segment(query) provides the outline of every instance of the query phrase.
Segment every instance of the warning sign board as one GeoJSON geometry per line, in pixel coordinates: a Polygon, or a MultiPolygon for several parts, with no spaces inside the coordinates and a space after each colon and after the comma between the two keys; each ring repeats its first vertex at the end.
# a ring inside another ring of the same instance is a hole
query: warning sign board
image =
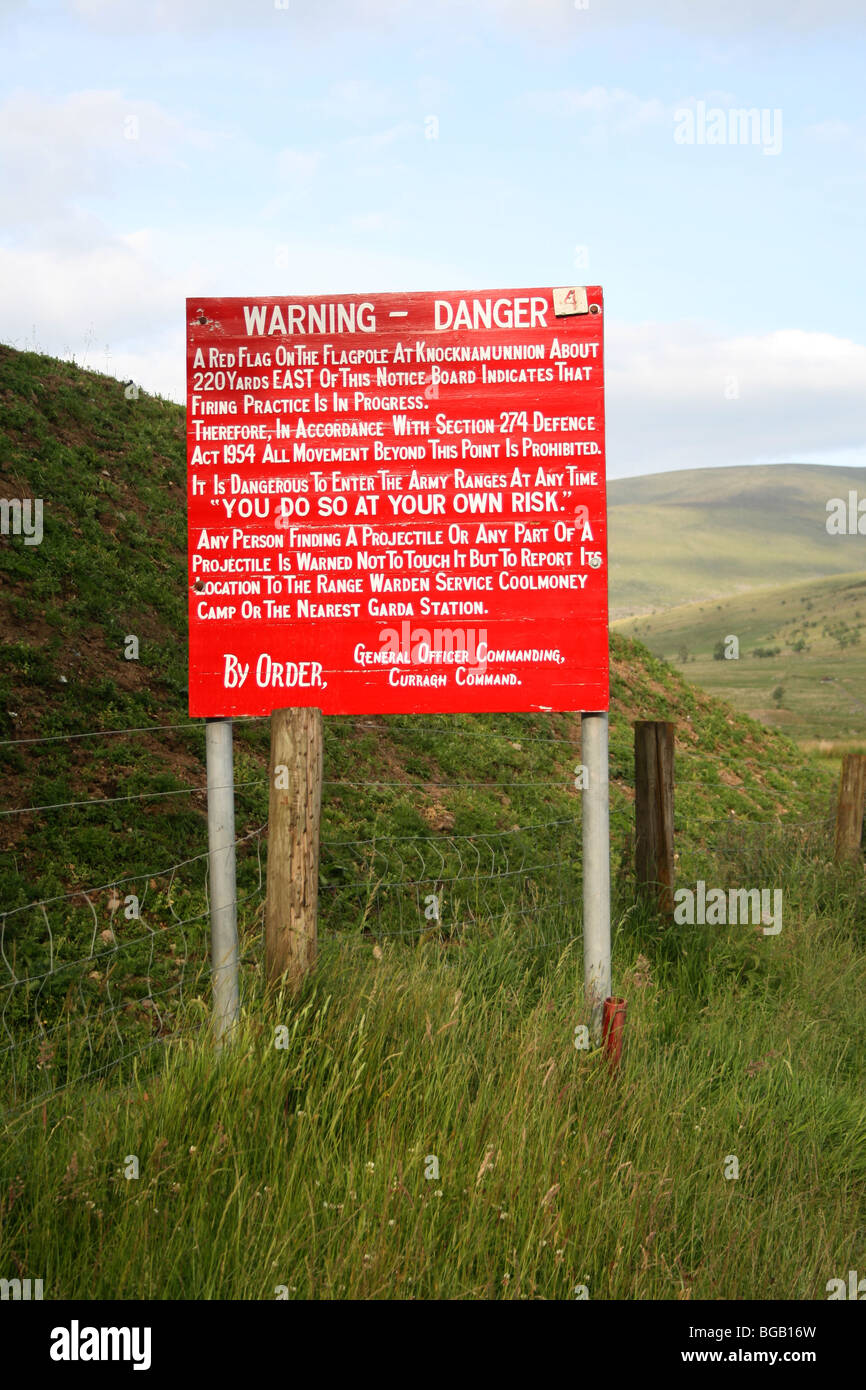
{"type": "Polygon", "coordinates": [[[327,714],[608,709],[607,565],[602,294],[598,287],[551,288],[187,301],[190,714],[194,716],[262,715],[285,706],[318,706],[327,714]]]}

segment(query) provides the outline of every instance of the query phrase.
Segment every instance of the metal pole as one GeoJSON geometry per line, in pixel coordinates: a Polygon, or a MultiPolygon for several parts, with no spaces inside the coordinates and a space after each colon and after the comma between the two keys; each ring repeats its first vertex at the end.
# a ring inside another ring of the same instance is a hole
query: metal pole
{"type": "Polygon", "coordinates": [[[590,1013],[590,1033],[596,1046],[601,1042],[604,1000],[611,994],[609,792],[608,771],[608,713],[582,713],[581,720],[582,744],[581,760],[587,771],[587,785],[582,794],[584,981],[585,1000],[590,1013]]]}
{"type": "Polygon", "coordinates": [[[206,726],[206,747],[212,980],[213,984],[213,1033],[218,1051],[237,1019],[239,1012],[237,912],[232,730],[231,719],[208,719],[206,726]]]}

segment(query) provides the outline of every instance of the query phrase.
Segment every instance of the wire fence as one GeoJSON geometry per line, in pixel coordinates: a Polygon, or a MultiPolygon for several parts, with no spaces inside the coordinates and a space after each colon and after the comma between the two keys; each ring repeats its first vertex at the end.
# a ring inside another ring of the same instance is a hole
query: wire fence
{"type": "MultiPolygon", "coordinates": [[[[58,1094],[67,1085],[136,1063],[164,1043],[206,1023],[210,1009],[208,853],[205,849],[169,864],[0,909],[0,1080],[6,1117],[58,1094]]],[[[322,839],[320,847],[319,938],[322,949],[393,941],[459,943],[471,932],[493,931],[507,922],[537,948],[566,948],[580,933],[581,870],[580,793],[573,795],[574,815],[533,818],[510,827],[457,834],[446,824],[428,833],[322,839]]],[[[733,820],[728,816],[684,823],[677,831],[678,861],[699,867],[707,855],[742,874],[761,870],[771,846],[789,856],[828,857],[833,819],[828,815],[807,820],[733,820]]],[[[238,912],[242,988],[249,988],[261,974],[267,826],[264,822],[238,836],[238,912]]],[[[3,809],[2,816],[46,816],[53,812],[207,791],[193,784],[172,790],[57,801],[3,809]]],[[[435,790],[563,790],[562,778],[514,777],[435,782],[435,790]]],[[[330,793],[431,790],[423,777],[363,780],[350,776],[325,780],[325,800],[330,793]]],[[[184,730],[204,731],[201,723],[158,725],[3,741],[8,746],[184,730]]],[[[527,734],[511,745],[554,745],[575,751],[575,739],[527,734]]],[[[626,880],[634,849],[627,830],[612,842],[626,880]]],[[[448,728],[457,737],[503,737],[483,729],[448,728]]],[[[236,790],[266,787],[266,776],[236,782],[236,790]]],[[[372,721],[356,720],[357,729],[379,729],[372,721]]]]}

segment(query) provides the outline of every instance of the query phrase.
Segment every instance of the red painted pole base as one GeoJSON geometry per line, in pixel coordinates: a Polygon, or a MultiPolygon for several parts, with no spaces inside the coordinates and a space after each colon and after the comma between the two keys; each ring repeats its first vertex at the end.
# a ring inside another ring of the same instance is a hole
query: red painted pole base
{"type": "Polygon", "coordinates": [[[602,1036],[604,1052],[608,1059],[610,1071],[615,1072],[618,1068],[621,1060],[623,1036],[627,1005],[624,999],[612,996],[605,999],[603,1010],[602,1036]]]}

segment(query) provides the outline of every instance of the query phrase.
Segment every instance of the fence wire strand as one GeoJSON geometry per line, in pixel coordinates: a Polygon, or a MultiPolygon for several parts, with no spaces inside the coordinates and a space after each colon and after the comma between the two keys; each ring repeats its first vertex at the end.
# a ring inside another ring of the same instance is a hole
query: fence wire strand
{"type": "MultiPolygon", "coordinates": [[[[0,909],[0,959],[6,978],[0,978],[0,1061],[8,1074],[14,1103],[5,1115],[18,1115],[59,1094],[69,1085],[99,1077],[174,1040],[196,1035],[205,1024],[190,1022],[188,1004],[209,1010],[209,852],[205,849],[161,868],[133,873],[0,909]],[[74,1077],[70,1054],[79,1057],[74,1077]]],[[[523,824],[457,833],[447,826],[428,832],[321,838],[319,870],[320,942],[323,952],[371,947],[377,942],[461,942],[469,931],[492,931],[508,922],[533,949],[569,948],[579,939],[581,815],[544,819],[536,813],[523,824]]],[[[678,857],[714,856],[746,862],[778,840],[796,852],[826,856],[830,818],[752,820],[730,813],[713,817],[690,817],[675,828],[678,857]]],[[[267,822],[237,836],[239,957],[243,992],[262,971],[261,921],[266,906],[262,848],[267,822]]],[[[452,780],[327,778],[325,796],[345,790],[394,793],[572,788],[569,778],[535,778],[452,780]]],[[[570,759],[579,753],[579,724],[570,738],[446,724],[438,724],[411,723],[412,735],[503,740],[518,751],[531,744],[567,749],[570,759]]],[[[15,808],[0,812],[5,817],[208,793],[205,785],[15,808]]],[[[205,721],[2,740],[5,747],[158,732],[204,731],[205,721]]],[[[769,797],[775,789],[763,779],[733,787],[695,774],[677,777],[677,782],[769,797]]],[[[362,733],[402,728],[378,720],[350,718],[338,722],[362,733]]],[[[616,768],[612,758],[611,779],[633,787],[630,769],[616,768]]],[[[268,786],[266,776],[234,783],[237,791],[268,786]]],[[[622,863],[627,864],[634,847],[625,835],[622,863]]],[[[261,719],[231,721],[241,728],[261,719]]]]}

